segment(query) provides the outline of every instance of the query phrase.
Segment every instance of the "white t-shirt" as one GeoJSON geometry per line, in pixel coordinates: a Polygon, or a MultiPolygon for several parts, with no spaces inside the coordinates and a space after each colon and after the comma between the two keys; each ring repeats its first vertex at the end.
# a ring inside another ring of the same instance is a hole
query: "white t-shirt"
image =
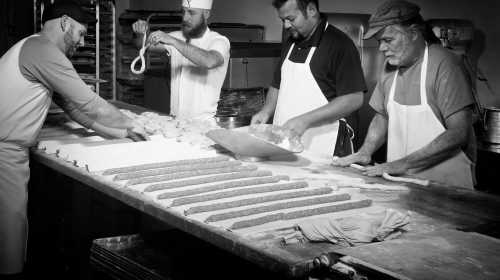
{"type": "MultiPolygon", "coordinates": [[[[212,117],[216,111],[221,89],[226,75],[230,54],[230,44],[227,38],[207,28],[202,37],[190,40],[190,44],[205,50],[213,50],[218,52],[224,57],[224,62],[221,66],[211,69],[204,69],[195,65],[174,48],[170,46],[165,46],[171,55],[171,98],[170,113],[180,118],[203,118],[212,117]]],[[[170,35],[185,42],[186,40],[181,31],[170,32],[170,35]]]]}

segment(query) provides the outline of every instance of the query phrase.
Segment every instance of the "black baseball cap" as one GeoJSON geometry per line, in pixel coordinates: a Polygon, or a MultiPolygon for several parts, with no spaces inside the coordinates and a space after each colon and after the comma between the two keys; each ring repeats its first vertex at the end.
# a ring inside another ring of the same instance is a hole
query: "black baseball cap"
{"type": "Polygon", "coordinates": [[[45,23],[46,21],[61,17],[61,16],[65,15],[73,19],[82,24],[95,24],[97,21],[96,17],[90,13],[86,11],[78,4],[72,1],[64,1],[58,0],[54,4],[50,5],[44,10],[42,18],[42,23],[45,23]]]}

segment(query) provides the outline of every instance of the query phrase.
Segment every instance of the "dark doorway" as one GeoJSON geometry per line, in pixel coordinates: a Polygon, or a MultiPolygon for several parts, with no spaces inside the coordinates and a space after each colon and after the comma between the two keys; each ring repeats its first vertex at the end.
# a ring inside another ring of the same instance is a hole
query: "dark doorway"
{"type": "Polygon", "coordinates": [[[0,3],[0,56],[2,56],[10,47],[23,38],[34,33],[34,18],[33,14],[34,0],[2,0],[0,3]]]}

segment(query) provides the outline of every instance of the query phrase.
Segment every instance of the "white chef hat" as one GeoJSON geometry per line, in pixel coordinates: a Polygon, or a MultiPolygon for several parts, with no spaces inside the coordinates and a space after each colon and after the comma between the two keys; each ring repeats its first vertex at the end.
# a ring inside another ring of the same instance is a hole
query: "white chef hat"
{"type": "Polygon", "coordinates": [[[182,6],[184,7],[191,8],[195,8],[202,9],[211,10],[213,0],[182,0],[182,6]]]}

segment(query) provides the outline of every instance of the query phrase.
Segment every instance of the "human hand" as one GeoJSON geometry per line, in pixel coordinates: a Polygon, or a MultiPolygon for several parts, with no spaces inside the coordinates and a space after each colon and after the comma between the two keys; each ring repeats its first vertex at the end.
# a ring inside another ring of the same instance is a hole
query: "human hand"
{"type": "Polygon", "coordinates": [[[160,43],[168,45],[172,45],[174,44],[176,39],[170,35],[162,31],[158,30],[151,33],[148,39],[148,42],[153,45],[159,44],[160,43]]]}
{"type": "Polygon", "coordinates": [[[299,116],[291,119],[286,122],[283,126],[284,129],[289,130],[296,134],[297,136],[301,137],[307,129],[308,129],[309,125],[304,119],[299,116]]]}
{"type": "Polygon", "coordinates": [[[405,174],[408,170],[409,169],[405,163],[400,161],[392,161],[394,162],[389,162],[382,164],[377,164],[373,166],[366,167],[362,174],[373,177],[376,176],[381,176],[385,173],[392,175],[401,175],[405,174]]]}
{"type": "Polygon", "coordinates": [[[136,33],[143,34],[147,32],[149,28],[148,24],[146,21],[142,20],[137,20],[139,21],[134,22],[132,26],[133,31],[136,33]]]}
{"type": "Polygon", "coordinates": [[[258,124],[266,124],[270,117],[270,114],[261,110],[262,111],[260,111],[254,115],[252,117],[251,121],[251,125],[258,124]]]}
{"type": "Polygon", "coordinates": [[[131,139],[136,142],[143,141],[148,141],[149,139],[148,135],[144,127],[141,123],[133,121],[132,127],[127,129],[127,137],[131,139]]]}
{"type": "Polygon", "coordinates": [[[344,157],[334,157],[332,161],[331,165],[336,166],[347,167],[351,165],[356,163],[360,164],[365,165],[369,164],[371,161],[371,156],[363,153],[358,152],[344,157]]]}

